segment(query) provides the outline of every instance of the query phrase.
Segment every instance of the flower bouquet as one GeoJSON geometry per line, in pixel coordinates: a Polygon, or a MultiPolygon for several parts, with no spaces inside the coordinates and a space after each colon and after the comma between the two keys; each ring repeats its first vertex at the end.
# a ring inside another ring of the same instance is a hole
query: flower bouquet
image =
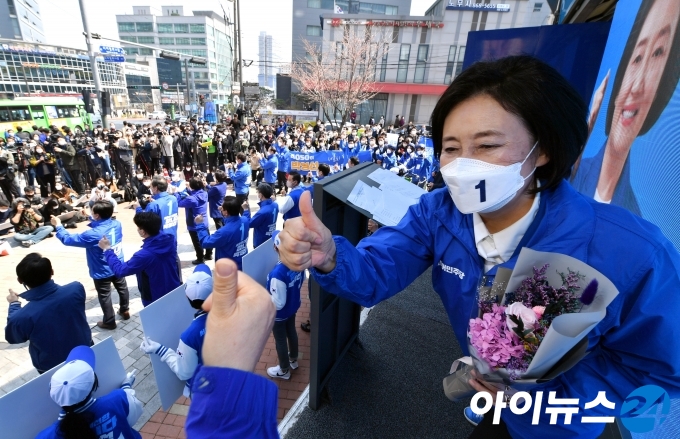
{"type": "Polygon", "coordinates": [[[618,294],[616,287],[603,275],[585,263],[565,255],[540,252],[523,247],[513,270],[499,269],[491,287],[479,287],[477,306],[469,323],[468,336],[468,348],[470,356],[455,361],[448,376],[444,380],[444,389],[448,398],[455,401],[472,395],[476,391],[468,384],[472,377],[480,378],[509,393],[519,390],[527,390],[536,385],[553,379],[571,368],[586,355],[588,344],[587,334],[606,316],[606,308],[618,294]]]}

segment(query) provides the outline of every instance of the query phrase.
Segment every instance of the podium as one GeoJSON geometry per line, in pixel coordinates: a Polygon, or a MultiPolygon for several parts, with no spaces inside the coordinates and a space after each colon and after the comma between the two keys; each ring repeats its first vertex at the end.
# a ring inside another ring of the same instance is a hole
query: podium
{"type": "MultiPolygon", "coordinates": [[[[311,309],[310,315],[311,327],[311,345],[309,407],[316,411],[321,405],[321,395],[336,368],[358,336],[361,309],[360,305],[332,294],[323,289],[310,277],[309,282],[311,309]]],[[[337,174],[325,178],[321,181],[314,184],[313,190],[314,208],[315,213],[332,234],[343,236],[355,245],[366,236],[368,218],[373,217],[370,213],[347,202],[347,198],[358,180],[372,186],[379,186],[367,176],[379,167],[372,163],[364,163],[337,174]]]]}

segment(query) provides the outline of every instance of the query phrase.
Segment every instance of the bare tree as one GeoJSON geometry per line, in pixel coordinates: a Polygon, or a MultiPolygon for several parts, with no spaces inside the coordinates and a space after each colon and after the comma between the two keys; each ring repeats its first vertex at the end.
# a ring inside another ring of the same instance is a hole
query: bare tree
{"type": "Polygon", "coordinates": [[[371,26],[356,26],[352,28],[346,26],[341,40],[325,42],[323,48],[303,39],[302,43],[307,53],[305,57],[294,62],[291,67],[291,76],[298,86],[302,96],[319,104],[327,121],[334,121],[336,113],[341,115],[341,126],[345,125],[352,111],[361,103],[373,97],[381,91],[375,79],[379,61],[389,50],[390,36],[381,29],[375,29],[371,26]],[[330,112],[334,117],[329,117],[330,112]]]}

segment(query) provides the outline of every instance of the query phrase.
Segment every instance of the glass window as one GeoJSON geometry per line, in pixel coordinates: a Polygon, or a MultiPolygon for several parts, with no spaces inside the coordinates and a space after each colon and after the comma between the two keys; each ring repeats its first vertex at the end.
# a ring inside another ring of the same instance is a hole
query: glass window
{"type": "Polygon", "coordinates": [[[446,68],[445,73],[444,84],[451,84],[453,72],[454,68],[456,51],[457,46],[451,44],[450,48],[446,68]]]}
{"type": "Polygon", "coordinates": [[[168,23],[158,23],[157,25],[158,33],[173,33],[173,25],[168,23]]]}
{"type": "Polygon", "coordinates": [[[533,12],[540,12],[542,8],[542,3],[534,3],[533,12]]]}
{"type": "Polygon", "coordinates": [[[205,24],[190,24],[190,32],[193,33],[205,33],[205,24]]]}
{"type": "Polygon", "coordinates": [[[306,29],[306,35],[311,36],[321,36],[322,34],[321,27],[319,26],[308,25],[306,29]]]}
{"type": "Polygon", "coordinates": [[[128,55],[134,55],[139,54],[139,49],[135,47],[124,47],[125,54],[128,55]]]}
{"type": "Polygon", "coordinates": [[[398,65],[397,78],[397,82],[406,82],[408,71],[409,60],[410,54],[410,44],[402,44],[400,48],[399,61],[398,65]]]}
{"type": "Polygon", "coordinates": [[[189,32],[189,28],[188,24],[174,24],[174,29],[175,33],[187,33],[189,32]]]}
{"type": "Polygon", "coordinates": [[[455,73],[454,77],[459,75],[462,70],[465,52],[465,46],[461,46],[459,50],[458,57],[455,73]]]}
{"type": "Polygon", "coordinates": [[[5,107],[1,108],[0,109],[0,122],[6,122],[10,121],[10,116],[9,109],[5,107]]]}
{"type": "Polygon", "coordinates": [[[144,55],[149,56],[153,55],[153,51],[152,49],[144,48],[139,48],[139,55],[144,55]]]}
{"type": "Polygon", "coordinates": [[[388,52],[387,52],[383,55],[380,70],[380,82],[385,82],[386,76],[387,66],[388,56],[388,52]]]}
{"type": "Polygon", "coordinates": [[[43,110],[41,107],[37,106],[36,107],[32,106],[31,109],[31,113],[33,120],[38,121],[43,120],[45,119],[45,115],[43,110]]]}
{"type": "Polygon", "coordinates": [[[195,56],[203,57],[207,57],[207,50],[192,50],[192,55],[195,56]]]}
{"type": "Polygon", "coordinates": [[[175,40],[177,45],[190,45],[190,38],[176,38],[175,40]]]}
{"type": "Polygon", "coordinates": [[[398,6],[386,6],[385,10],[385,14],[388,15],[398,15],[398,6]]]}
{"type": "Polygon", "coordinates": [[[191,45],[206,45],[206,39],[204,38],[191,38],[191,45]]]}
{"type": "Polygon", "coordinates": [[[133,23],[118,23],[118,28],[119,32],[135,32],[135,24],[133,23]]]}
{"type": "Polygon", "coordinates": [[[159,37],[159,44],[162,45],[174,45],[175,43],[175,39],[171,37],[159,37]]]}
{"type": "Polygon", "coordinates": [[[216,63],[212,62],[211,63],[210,61],[209,66],[211,69],[215,69],[217,68],[216,63]]]}
{"type": "Polygon", "coordinates": [[[321,0],[307,0],[307,7],[310,8],[320,9],[321,7],[321,0]]]}
{"type": "Polygon", "coordinates": [[[425,72],[429,49],[429,45],[425,44],[421,44],[418,48],[416,67],[415,72],[414,79],[414,83],[423,83],[424,81],[425,72]]]}
{"type": "Polygon", "coordinates": [[[136,24],[136,28],[137,32],[153,32],[153,23],[149,22],[137,22],[136,24]]]}
{"type": "Polygon", "coordinates": [[[10,114],[12,121],[22,121],[31,120],[31,115],[28,107],[9,107],[10,114]]]}
{"type": "Polygon", "coordinates": [[[141,36],[139,37],[138,38],[138,43],[143,44],[155,44],[155,37],[151,36],[141,36]]]}
{"type": "Polygon", "coordinates": [[[137,41],[137,37],[131,36],[120,36],[121,40],[126,41],[132,42],[136,43],[137,41]]]}
{"type": "Polygon", "coordinates": [[[16,10],[15,3],[14,5],[14,0],[7,0],[9,10],[9,14],[12,15],[16,16],[17,15],[16,10]]]}

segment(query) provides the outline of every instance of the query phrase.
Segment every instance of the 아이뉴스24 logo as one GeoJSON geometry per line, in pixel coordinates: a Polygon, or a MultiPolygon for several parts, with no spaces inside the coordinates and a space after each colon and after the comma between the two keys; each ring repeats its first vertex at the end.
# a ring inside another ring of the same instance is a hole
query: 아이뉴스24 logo
{"type": "Polygon", "coordinates": [[[620,417],[623,424],[628,430],[634,433],[643,433],[650,432],[666,420],[670,411],[670,399],[669,395],[665,390],[658,386],[652,385],[646,385],[636,389],[627,396],[621,407],[620,417]]]}

